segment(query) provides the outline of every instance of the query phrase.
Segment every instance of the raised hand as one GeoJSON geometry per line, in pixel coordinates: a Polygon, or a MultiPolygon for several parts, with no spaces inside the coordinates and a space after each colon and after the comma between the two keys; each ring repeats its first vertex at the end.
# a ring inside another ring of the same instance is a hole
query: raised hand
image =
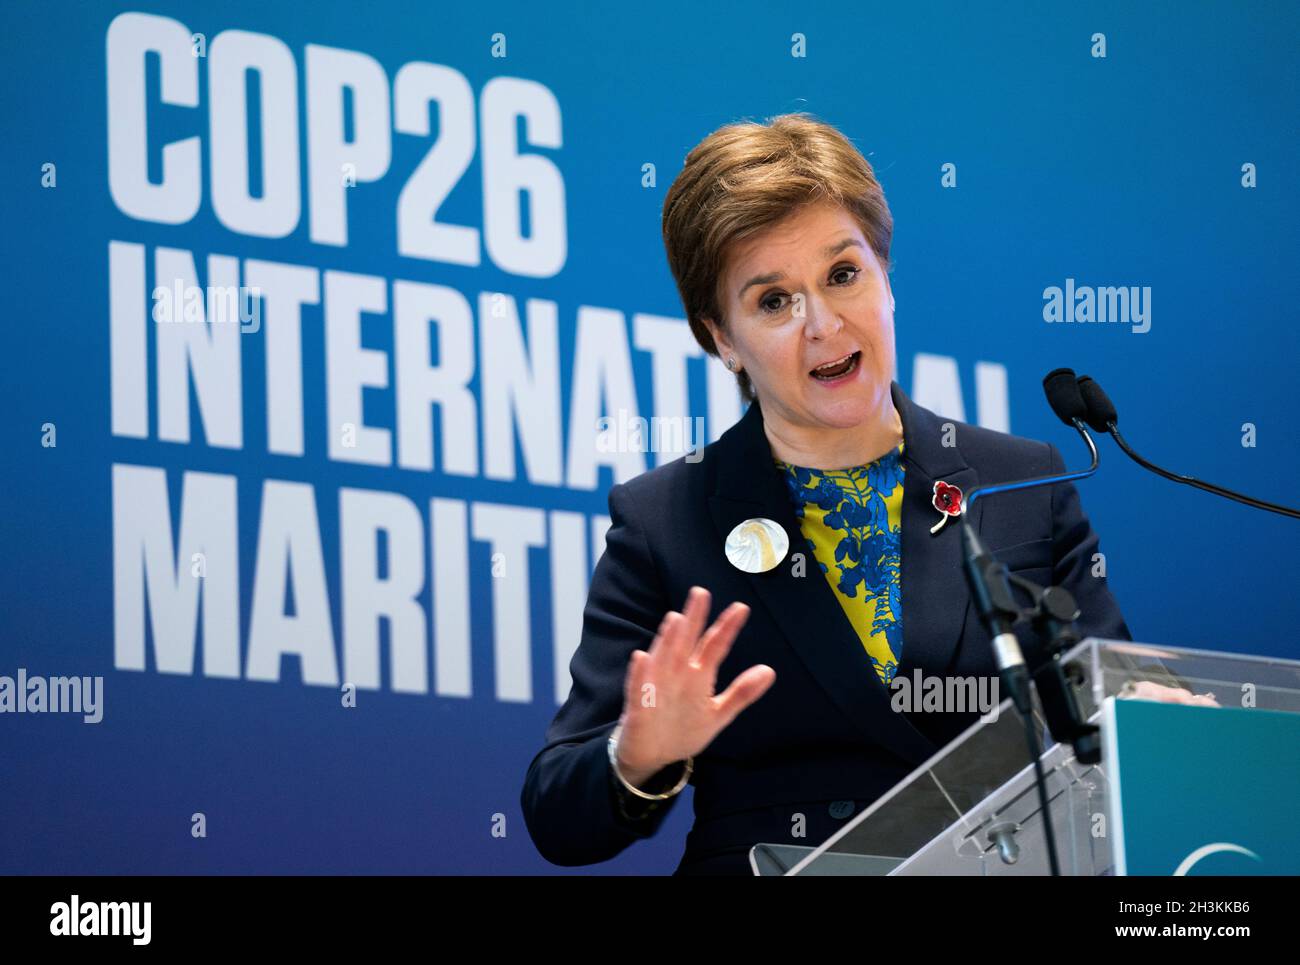
{"type": "Polygon", "coordinates": [[[714,695],[718,670],[749,615],[749,608],[741,602],[732,603],[705,632],[711,596],[703,587],[692,587],[682,612],[672,611],[666,614],[648,651],[633,651],[625,681],[625,705],[620,719],[623,729],[618,744],[619,769],[630,783],[638,786],[664,767],[700,753],[745,709],[765,693],[775,680],[775,671],[767,665],[754,665],[740,674],[722,694],[714,695]]]}

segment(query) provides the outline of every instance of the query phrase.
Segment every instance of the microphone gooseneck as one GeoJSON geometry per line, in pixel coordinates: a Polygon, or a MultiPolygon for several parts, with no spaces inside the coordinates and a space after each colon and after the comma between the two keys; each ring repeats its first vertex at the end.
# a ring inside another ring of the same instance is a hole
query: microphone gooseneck
{"type": "Polygon", "coordinates": [[[1118,414],[1114,405],[1095,380],[1062,367],[1047,374],[1042,383],[1051,409],[1063,423],[1077,430],[1090,451],[1090,467],[1022,480],[977,486],[962,496],[959,514],[965,571],[977,612],[989,632],[999,676],[1022,719],[1035,774],[1051,873],[1060,874],[1038,736],[1034,726],[1031,684],[1035,686],[1051,733],[1062,742],[1072,742],[1078,761],[1095,764],[1100,758],[1099,728],[1082,720],[1076,696],[1059,659],[1068,646],[1079,639],[1073,624],[1080,614],[1071,595],[1061,587],[1041,587],[1009,572],[980,539],[969,519],[970,506],[986,495],[1069,482],[1096,474],[1100,456],[1088,428],[1111,435],[1122,450],[1140,465],[1162,477],[1249,505],[1299,519],[1300,511],[1264,501],[1161,468],[1144,459],[1129,446],[1118,429],[1118,414]],[[1035,655],[1030,667],[1014,630],[1015,623],[1031,617],[1035,632],[1049,639],[1045,653],[1035,655]],[[1033,596],[1033,608],[1023,609],[1014,597],[1012,585],[1033,596]]]}
{"type": "Polygon", "coordinates": [[[1079,614],[1073,598],[1064,588],[1043,588],[1010,573],[987,548],[970,523],[969,510],[976,500],[987,495],[1067,482],[1093,475],[1099,467],[1099,453],[1084,423],[1089,412],[1072,369],[1056,369],[1044,379],[1044,389],[1054,413],[1079,432],[1090,452],[1090,466],[1083,470],[1045,475],[1021,480],[978,486],[962,496],[959,516],[963,547],[964,568],[977,612],[989,632],[1000,679],[1025,724],[1025,736],[1034,769],[1040,809],[1043,819],[1050,874],[1060,873],[1049,800],[1041,760],[1041,746],[1034,722],[1031,680],[1036,686],[1050,731],[1059,741],[1073,743],[1078,761],[1093,764],[1100,759],[1099,730],[1083,720],[1058,658],[1067,644],[1078,640],[1072,625],[1079,614]],[[1049,638],[1045,651],[1038,655],[1034,669],[1028,665],[1013,626],[1022,618],[1031,617],[1035,631],[1049,638]],[[1035,598],[1032,609],[1022,608],[1013,594],[1012,583],[1035,598]]]}
{"type": "Polygon", "coordinates": [[[1300,518],[1300,510],[1265,501],[1188,476],[1171,472],[1148,461],[1131,448],[1117,428],[1118,416],[1115,406],[1099,384],[1089,376],[1081,376],[1077,382],[1077,387],[1086,409],[1085,419],[1096,431],[1109,433],[1124,452],[1142,467],[1164,478],[1260,509],[1292,518],[1300,518]]]}

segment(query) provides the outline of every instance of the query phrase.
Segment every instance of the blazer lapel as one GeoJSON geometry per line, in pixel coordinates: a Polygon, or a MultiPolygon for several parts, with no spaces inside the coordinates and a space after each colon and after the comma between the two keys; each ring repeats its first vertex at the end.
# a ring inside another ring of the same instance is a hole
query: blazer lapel
{"type": "MultiPolygon", "coordinates": [[[[904,495],[901,518],[901,589],[903,604],[903,649],[898,668],[899,676],[920,668],[926,675],[943,675],[948,669],[959,641],[971,599],[964,571],[959,519],[951,518],[935,535],[929,531],[941,518],[933,503],[935,481],[942,481],[958,487],[965,495],[980,483],[976,472],[963,459],[953,431],[952,446],[946,446],[945,421],[914,403],[892,382],[893,400],[902,418],[904,434],[904,495]]],[[[977,500],[970,511],[970,522],[979,532],[984,503],[977,500]]]]}
{"type": "MultiPolygon", "coordinates": [[[[753,403],[740,421],[719,440],[717,482],[709,505],[725,566],[722,545],[734,526],[749,518],[769,518],[786,529],[792,552],[805,552],[804,576],[795,576],[789,556],[769,572],[744,575],[775,624],[833,702],[870,741],[882,744],[917,766],[938,750],[938,746],[890,705],[890,692],[877,677],[862,643],[807,546],[765,434],[759,404],[753,403]]],[[[969,598],[961,568],[959,532],[954,519],[933,537],[928,530],[939,517],[930,502],[934,480],[941,479],[966,490],[975,483],[975,472],[965,465],[956,449],[942,447],[942,424],[934,415],[914,406],[895,382],[890,389],[903,422],[905,467],[902,536],[903,653],[899,668],[918,666],[929,672],[943,672],[955,648],[969,598]]]]}

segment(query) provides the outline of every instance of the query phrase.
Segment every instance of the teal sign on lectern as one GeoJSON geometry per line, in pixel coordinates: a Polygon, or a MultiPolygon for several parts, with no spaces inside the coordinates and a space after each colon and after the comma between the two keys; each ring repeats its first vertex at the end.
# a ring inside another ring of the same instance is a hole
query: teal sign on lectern
{"type": "Polygon", "coordinates": [[[1116,875],[1300,875],[1300,715],[1270,710],[1180,705],[1142,700],[1108,698],[1104,710],[1106,740],[1104,765],[1109,783],[1109,806],[1116,875]]]}

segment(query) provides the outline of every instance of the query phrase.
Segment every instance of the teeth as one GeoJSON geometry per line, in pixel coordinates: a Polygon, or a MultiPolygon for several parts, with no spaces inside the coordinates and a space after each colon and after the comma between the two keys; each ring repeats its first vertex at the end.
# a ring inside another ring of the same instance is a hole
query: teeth
{"type": "Polygon", "coordinates": [[[842,364],[847,360],[852,357],[853,353],[847,355],[831,362],[825,363],[815,368],[814,371],[828,370],[836,367],[842,364]]]}

